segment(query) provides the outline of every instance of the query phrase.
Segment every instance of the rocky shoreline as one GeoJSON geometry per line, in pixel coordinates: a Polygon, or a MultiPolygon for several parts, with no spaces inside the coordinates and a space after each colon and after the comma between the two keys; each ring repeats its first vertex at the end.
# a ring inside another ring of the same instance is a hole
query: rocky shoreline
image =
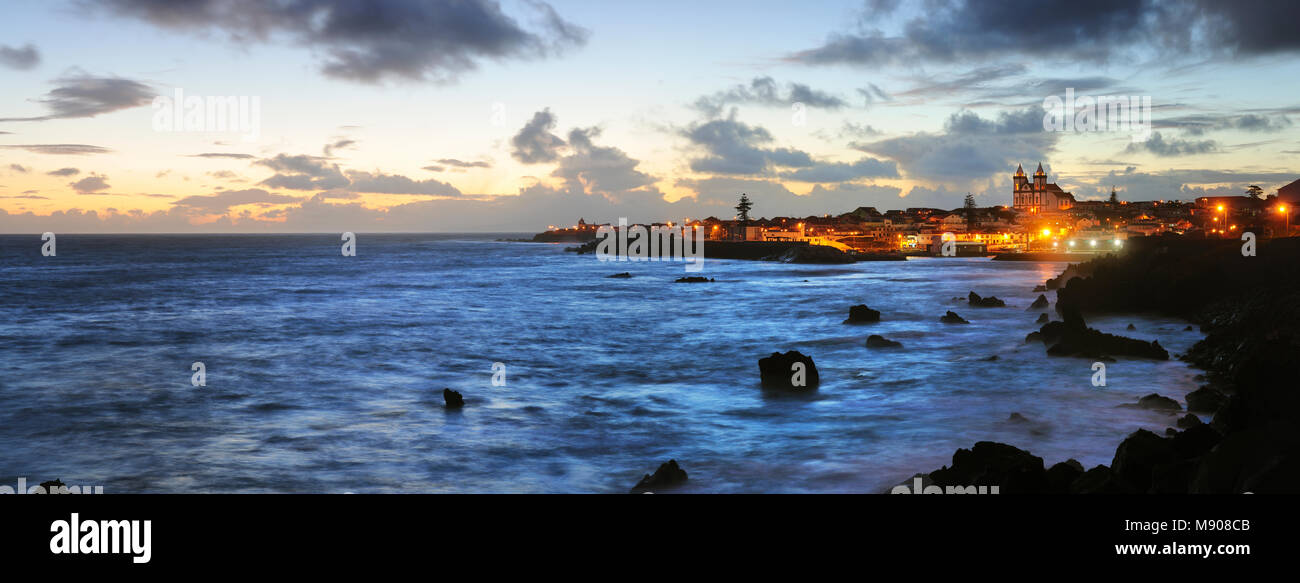
{"type": "MultiPolygon", "coordinates": [[[[1300,387],[1296,363],[1300,348],[1300,238],[1263,240],[1253,256],[1243,254],[1241,241],[1156,237],[1131,240],[1125,254],[1104,256],[1071,266],[1043,287],[1057,292],[1056,309],[1066,321],[1048,323],[1035,335],[1058,354],[1102,357],[1117,354],[1161,359],[1164,349],[1097,332],[1084,326],[1081,314],[1146,312],[1183,318],[1199,325],[1206,336],[1179,358],[1205,371],[1206,385],[1187,395],[1188,410],[1213,415],[1207,425],[1191,414],[1183,417],[1162,436],[1143,429],[1130,434],[1118,446],[1110,466],[1101,465],[1087,470],[1071,459],[1046,468],[1042,459],[1011,445],[983,441],[954,453],[952,465],[909,479],[942,489],[998,485],[1000,493],[1128,493],[1177,494],[1300,493],[1300,387]]],[[[1133,407],[1182,409],[1176,401],[1151,394],[1133,407]]]]}

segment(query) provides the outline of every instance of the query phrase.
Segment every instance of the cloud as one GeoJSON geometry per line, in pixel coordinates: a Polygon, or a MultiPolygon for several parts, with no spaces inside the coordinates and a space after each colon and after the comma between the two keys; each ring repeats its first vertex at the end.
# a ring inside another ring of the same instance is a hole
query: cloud
{"type": "Polygon", "coordinates": [[[163,28],[192,31],[222,30],[239,44],[283,38],[325,56],[320,70],[328,77],[369,84],[390,79],[452,81],[460,74],[477,69],[482,61],[547,58],[585,44],[589,32],[561,18],[551,6],[536,0],[523,4],[531,9],[533,26],[525,27],[492,0],[303,0],[270,2],[261,0],[196,0],[185,2],[163,2],[156,0],[102,0],[98,3],[117,15],[140,19],[163,28]]]}
{"type": "Polygon", "coordinates": [[[788,107],[797,102],[811,108],[818,108],[832,110],[843,108],[849,105],[846,101],[834,95],[814,89],[806,85],[795,83],[788,83],[784,94],[773,77],[755,77],[748,85],[739,84],[728,90],[718,92],[712,95],[700,97],[693,106],[710,117],[719,116],[728,105],[749,104],[773,107],[788,107]]]}
{"type": "Polygon", "coordinates": [[[1130,144],[1125,148],[1125,153],[1148,152],[1163,157],[1167,157],[1213,153],[1219,150],[1218,143],[1212,140],[1195,141],[1176,138],[1164,138],[1160,131],[1155,131],[1146,141],[1130,144]]]}
{"type": "Polygon", "coordinates": [[[811,167],[814,163],[810,155],[797,149],[766,147],[775,140],[764,127],[748,125],[736,119],[736,112],[734,108],[727,119],[715,119],[700,123],[694,123],[680,132],[694,146],[705,151],[707,155],[692,159],[689,166],[693,171],[718,174],[749,175],[765,174],[777,167],[792,168],[811,167]]]}
{"type": "Polygon", "coordinates": [[[867,157],[852,163],[839,163],[819,162],[812,166],[780,174],[781,178],[798,182],[809,182],[828,183],[849,182],[864,178],[874,178],[878,177],[891,178],[899,177],[896,163],[892,161],[883,161],[867,157]]]}
{"type": "Polygon", "coordinates": [[[566,144],[563,140],[551,132],[556,126],[556,117],[546,108],[536,113],[511,140],[512,147],[511,156],[520,162],[527,164],[534,164],[548,162],[553,162],[558,159],[561,151],[566,144]]]}
{"type": "Polygon", "coordinates": [[[1293,124],[1290,118],[1285,113],[1271,112],[1263,113],[1248,113],[1240,115],[1226,114],[1208,114],[1190,115],[1167,118],[1154,121],[1153,126],[1159,129],[1181,129],[1188,135],[1199,136],[1211,131],[1234,130],[1256,133],[1276,133],[1290,128],[1293,124]]]}
{"type": "Polygon", "coordinates": [[[324,155],[328,157],[333,155],[334,150],[343,149],[356,145],[357,141],[352,139],[341,139],[325,145],[323,149],[324,155]]]}
{"type": "Polygon", "coordinates": [[[27,144],[23,145],[0,145],[0,148],[25,150],[30,152],[37,153],[55,155],[78,155],[101,154],[113,152],[113,150],[106,148],[97,146],[80,144],[27,144]]]}
{"type": "Polygon", "coordinates": [[[470,162],[449,158],[444,158],[436,161],[437,164],[458,168],[491,168],[492,166],[490,162],[486,161],[476,161],[470,162]]]}
{"type": "Polygon", "coordinates": [[[29,70],[34,68],[39,64],[41,59],[40,54],[36,47],[31,44],[27,44],[22,47],[17,48],[13,48],[6,45],[0,45],[0,64],[7,67],[18,70],[29,70]]]}
{"type": "Polygon", "coordinates": [[[93,194],[111,187],[107,183],[104,175],[93,174],[75,182],[69,183],[70,187],[79,194],[93,194]]]}
{"type": "Polygon", "coordinates": [[[597,146],[592,140],[601,133],[598,128],[572,129],[568,135],[572,154],[561,159],[552,175],[564,179],[570,189],[587,194],[595,194],[617,199],[625,197],[632,193],[648,194],[662,199],[662,194],[651,187],[657,179],[638,170],[639,161],[630,157],[623,151],[615,147],[597,146]]]}
{"type": "Polygon", "coordinates": [[[19,164],[10,164],[9,167],[10,170],[17,173],[24,174],[29,173],[31,169],[27,167],[23,166],[19,164]]]}
{"type": "Polygon", "coordinates": [[[943,133],[921,132],[906,136],[870,142],[852,144],[856,149],[895,160],[909,178],[954,184],[986,179],[1015,167],[1018,162],[1044,160],[1054,149],[1060,134],[1043,131],[1042,122],[1044,113],[1040,106],[1002,112],[995,118],[987,119],[968,111],[960,111],[948,117],[943,133]]]}
{"type": "Polygon", "coordinates": [[[231,191],[221,191],[211,195],[200,195],[188,196],[173,202],[173,207],[189,211],[194,211],[204,214],[222,214],[228,212],[231,207],[251,204],[264,205],[274,205],[301,202],[300,198],[284,195],[274,194],[262,189],[246,189],[231,191]]]}
{"type": "Polygon", "coordinates": [[[234,153],[202,153],[198,154],[190,155],[187,157],[194,157],[211,158],[215,159],[219,158],[232,159],[252,159],[256,157],[250,154],[234,153]]]}
{"type": "Polygon", "coordinates": [[[848,64],[865,66],[935,62],[978,62],[1008,56],[1055,57],[1077,62],[1104,62],[1135,51],[1153,51],[1161,55],[1236,57],[1284,53],[1300,50],[1300,41],[1290,25],[1300,19],[1300,5],[1253,0],[1226,2],[1215,0],[1100,0],[1092,2],[1025,0],[933,0],[926,3],[922,13],[905,23],[900,34],[887,34],[877,27],[880,15],[864,12],[862,31],[831,34],[822,45],[790,55],[789,60],[817,65],[848,64]]]}
{"type": "Polygon", "coordinates": [[[51,176],[66,177],[74,176],[80,173],[79,169],[70,167],[67,167],[47,172],[46,174],[51,176]]]}
{"type": "Polygon", "coordinates": [[[346,174],[349,184],[343,188],[350,192],[388,194],[452,196],[458,196],[462,193],[450,184],[432,179],[419,181],[400,175],[387,174],[376,172],[348,171],[346,174]]]}
{"type": "Polygon", "coordinates": [[[0,122],[29,121],[41,121],[61,119],[88,118],[125,109],[147,105],[151,102],[155,94],[147,85],[133,80],[113,77],[95,77],[80,75],[57,79],[53,82],[59,85],[47,93],[45,98],[34,100],[46,106],[50,113],[43,116],[20,118],[0,118],[0,122]]]}
{"type": "Polygon", "coordinates": [[[323,158],[312,156],[279,154],[272,158],[258,160],[255,164],[265,166],[275,171],[275,175],[261,182],[265,186],[295,190],[323,190],[346,187],[350,182],[335,164],[327,165],[323,158]]]}

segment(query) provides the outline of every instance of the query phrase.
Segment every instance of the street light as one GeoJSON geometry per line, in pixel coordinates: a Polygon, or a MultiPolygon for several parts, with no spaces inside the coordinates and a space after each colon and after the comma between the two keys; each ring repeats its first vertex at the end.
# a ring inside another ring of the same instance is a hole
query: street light
{"type": "Polygon", "coordinates": [[[1279,212],[1284,213],[1286,220],[1286,230],[1284,231],[1285,235],[1283,236],[1289,236],[1289,209],[1285,204],[1281,204],[1277,207],[1279,212]]]}

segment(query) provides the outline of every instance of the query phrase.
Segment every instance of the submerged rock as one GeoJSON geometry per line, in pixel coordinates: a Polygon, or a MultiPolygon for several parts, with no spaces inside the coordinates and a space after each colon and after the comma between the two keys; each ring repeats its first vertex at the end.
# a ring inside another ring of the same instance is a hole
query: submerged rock
{"type": "Polygon", "coordinates": [[[1135,325],[1131,323],[1127,325],[1126,330],[1131,331],[1135,331],[1136,329],[1135,325]]]}
{"type": "Polygon", "coordinates": [[[893,341],[885,338],[879,335],[870,335],[866,341],[866,346],[869,348],[898,348],[903,346],[901,342],[893,341]]]}
{"type": "Polygon", "coordinates": [[[1036,292],[1044,292],[1048,291],[1047,287],[1044,285],[1039,284],[1041,285],[1034,286],[1036,287],[1031,291],[1036,292]]]}
{"type": "Polygon", "coordinates": [[[849,308],[849,317],[843,323],[865,323],[878,322],[880,319],[880,312],[872,309],[865,305],[856,305],[849,308]]]}
{"type": "Polygon", "coordinates": [[[675,280],[675,283],[702,283],[713,282],[716,281],[712,278],[706,278],[702,276],[687,276],[675,280]]]}
{"type": "Polygon", "coordinates": [[[947,311],[945,315],[940,318],[941,322],[949,324],[969,324],[969,322],[954,312],[952,311],[947,311]]]}
{"type": "Polygon", "coordinates": [[[789,390],[797,390],[815,389],[819,384],[819,377],[816,367],[812,358],[794,350],[784,353],[774,352],[769,357],[761,358],[758,362],[762,386],[766,388],[789,390]],[[803,369],[801,373],[796,370],[795,363],[803,363],[803,369]],[[802,377],[802,385],[795,385],[796,377],[802,377]]]}
{"type": "Polygon", "coordinates": [[[970,291],[967,298],[969,305],[976,307],[1005,307],[1005,302],[993,296],[986,297],[982,297],[972,291],[970,291]]]}
{"type": "Polygon", "coordinates": [[[1014,412],[1009,415],[1008,421],[1013,422],[1027,422],[1030,421],[1018,412],[1014,412]]]}
{"type": "Polygon", "coordinates": [[[624,272],[607,276],[605,278],[630,278],[634,276],[629,272],[624,272]]]}
{"type": "Polygon", "coordinates": [[[1049,307],[1050,303],[1048,299],[1042,293],[1030,305],[1028,310],[1044,309],[1049,307]]]}
{"type": "Polygon", "coordinates": [[[460,408],[464,406],[463,396],[458,392],[444,387],[443,395],[446,408],[451,409],[460,408]]]}
{"type": "Polygon", "coordinates": [[[637,483],[631,491],[633,493],[640,493],[678,486],[688,481],[688,475],[673,458],[668,461],[660,465],[653,475],[647,474],[637,483]]]}

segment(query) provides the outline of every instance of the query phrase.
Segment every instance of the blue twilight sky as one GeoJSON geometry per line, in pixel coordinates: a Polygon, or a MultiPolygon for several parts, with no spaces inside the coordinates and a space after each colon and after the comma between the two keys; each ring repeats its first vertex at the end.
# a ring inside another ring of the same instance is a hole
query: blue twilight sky
{"type": "Polygon", "coordinates": [[[420,231],[535,230],[576,221],[653,220],[732,215],[735,198],[746,191],[760,216],[838,213],[856,208],[957,207],[968,191],[985,205],[1010,204],[1011,174],[1019,162],[1031,173],[1041,161],[1052,180],[1082,199],[1106,197],[1113,185],[1125,199],[1188,199],[1207,193],[1239,193],[1252,183],[1271,191],[1297,178],[1300,70],[1297,3],[1147,0],[1076,2],[1027,1],[630,2],[437,0],[60,0],[3,3],[0,61],[0,232],[420,231]],[[1044,100],[1069,89],[1079,96],[1149,96],[1152,131],[1136,142],[1133,131],[1044,131],[1044,100]],[[237,98],[259,107],[246,129],[219,131],[208,118],[167,131],[154,98],[177,95],[237,98]]]}

